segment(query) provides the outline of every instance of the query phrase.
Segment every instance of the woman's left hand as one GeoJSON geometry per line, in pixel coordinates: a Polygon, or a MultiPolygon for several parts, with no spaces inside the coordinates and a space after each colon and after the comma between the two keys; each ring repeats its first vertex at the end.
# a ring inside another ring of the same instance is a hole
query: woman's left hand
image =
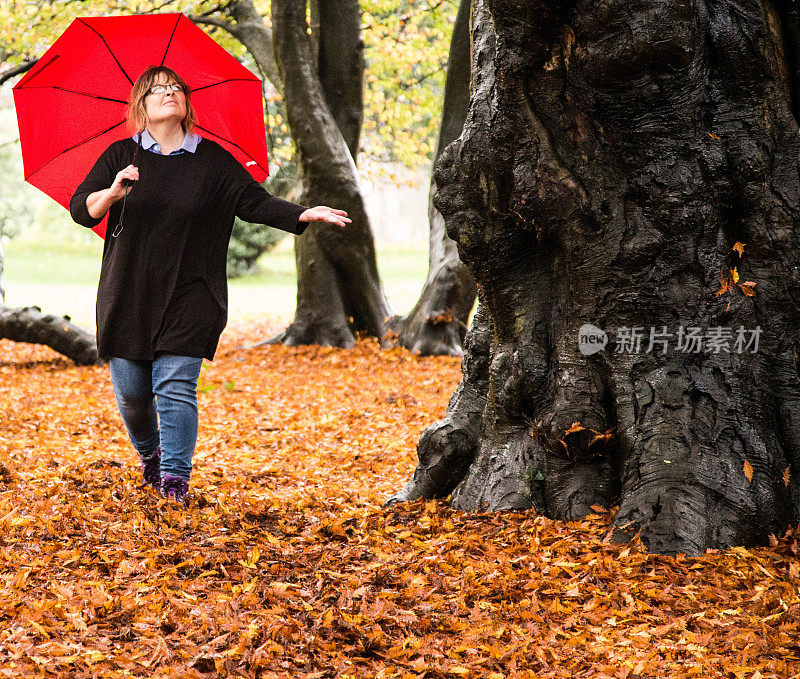
{"type": "Polygon", "coordinates": [[[347,215],[346,211],[331,208],[326,206],[316,206],[306,210],[299,216],[299,221],[304,222],[324,222],[334,224],[343,227],[352,221],[347,215]]]}

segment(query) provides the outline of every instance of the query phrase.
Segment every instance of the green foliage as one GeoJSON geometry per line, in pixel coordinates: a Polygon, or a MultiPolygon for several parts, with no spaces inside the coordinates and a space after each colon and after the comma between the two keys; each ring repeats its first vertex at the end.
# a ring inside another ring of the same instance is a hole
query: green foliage
{"type": "MultiPolygon", "coordinates": [[[[237,218],[235,221],[227,257],[227,277],[234,278],[260,273],[256,262],[261,255],[271,250],[288,233],[260,224],[247,223],[237,218]]],[[[294,160],[284,161],[278,170],[272,169],[272,174],[264,186],[272,195],[291,200],[294,196],[290,195],[292,190],[299,182],[299,170],[294,160]]]]}
{"type": "Polygon", "coordinates": [[[234,225],[227,258],[227,275],[230,279],[259,272],[255,262],[264,253],[270,251],[287,233],[264,225],[245,222],[237,218],[234,225]]]}
{"type": "Polygon", "coordinates": [[[97,236],[74,224],[66,211],[49,197],[24,181],[23,165],[13,109],[0,109],[0,237],[7,239],[19,237],[32,240],[43,237],[50,241],[65,242],[88,242],[98,240],[97,236]]]}
{"type": "Polygon", "coordinates": [[[364,151],[380,160],[397,160],[412,168],[432,159],[439,127],[450,40],[459,2],[455,0],[362,0],[366,69],[364,141],[364,151]]]}

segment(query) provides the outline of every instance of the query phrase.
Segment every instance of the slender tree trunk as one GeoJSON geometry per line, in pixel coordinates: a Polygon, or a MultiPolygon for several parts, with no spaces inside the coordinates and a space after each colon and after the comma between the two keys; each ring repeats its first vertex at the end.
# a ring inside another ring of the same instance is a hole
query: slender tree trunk
{"type": "Polygon", "coordinates": [[[324,96],[336,124],[341,133],[353,159],[356,163],[363,118],[364,101],[363,97],[364,45],[361,36],[361,13],[359,0],[315,0],[319,16],[319,33],[317,63],[319,77],[324,96]]]}
{"type": "MultiPolygon", "coordinates": [[[[378,276],[373,237],[359,187],[357,172],[348,141],[357,146],[357,132],[349,141],[344,138],[326,98],[344,96],[344,102],[352,102],[354,87],[340,90],[340,83],[350,77],[361,76],[360,45],[352,42],[360,27],[360,9],[356,0],[336,4],[336,25],[338,33],[348,39],[339,45],[339,60],[348,76],[342,76],[335,67],[327,71],[325,87],[320,79],[307,29],[306,0],[273,0],[272,13],[276,59],[284,86],[284,97],[287,113],[303,171],[303,191],[300,202],[309,205],[323,204],[346,210],[353,222],[344,229],[326,224],[313,224],[297,239],[295,248],[298,276],[298,299],[295,319],[285,331],[271,341],[289,344],[318,344],[348,347],[354,345],[356,332],[381,337],[386,322],[392,315],[378,276]]],[[[353,104],[340,115],[347,129],[353,129],[353,104]]],[[[330,59],[330,37],[320,41],[320,58],[330,59]]],[[[320,12],[333,11],[324,3],[320,3],[320,12]]]]}
{"type": "MultiPolygon", "coordinates": [[[[476,290],[474,279],[468,268],[460,260],[455,242],[447,236],[443,218],[433,204],[437,189],[433,175],[430,183],[428,212],[429,224],[429,272],[420,297],[413,310],[406,317],[393,319],[392,325],[398,335],[398,343],[415,353],[426,355],[461,355],[469,315],[475,302],[476,290]]],[[[469,25],[471,0],[461,0],[453,29],[449,54],[441,123],[434,159],[434,165],[444,149],[461,134],[469,106],[470,64],[470,44],[469,25]]]]}
{"type": "Polygon", "coordinates": [[[206,18],[193,16],[192,20],[198,23],[211,23],[223,28],[243,44],[254,59],[262,74],[280,91],[282,87],[278,69],[275,61],[272,30],[265,25],[262,17],[253,4],[252,0],[236,0],[226,5],[226,12],[236,23],[214,20],[210,21],[206,18]]]}
{"type": "Polygon", "coordinates": [[[800,519],[800,201],[798,106],[798,9],[771,0],[613,3],[476,0],[473,21],[473,97],[462,137],[446,149],[436,167],[437,205],[480,287],[485,316],[470,333],[462,383],[449,405],[447,418],[422,435],[417,472],[394,500],[452,495],[451,504],[464,509],[533,509],[554,518],[576,519],[596,505],[618,505],[616,539],[626,539],[638,531],[652,552],[701,554],[706,548],[759,543],[800,519]]]}

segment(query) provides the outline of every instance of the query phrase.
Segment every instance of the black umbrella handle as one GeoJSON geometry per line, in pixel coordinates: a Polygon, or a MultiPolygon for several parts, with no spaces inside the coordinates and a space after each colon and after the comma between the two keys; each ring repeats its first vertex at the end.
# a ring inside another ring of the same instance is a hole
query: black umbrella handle
{"type": "MultiPolygon", "coordinates": [[[[123,197],[123,204],[119,221],[112,233],[112,237],[116,238],[121,232],[123,228],[123,222],[127,196],[130,191],[126,191],[123,197]]],[[[138,136],[137,144],[131,164],[135,164],[136,156],[140,147],[142,134],[140,132],[138,136]]],[[[133,185],[133,181],[126,179],[122,181],[122,186],[126,188],[133,185]]]]}

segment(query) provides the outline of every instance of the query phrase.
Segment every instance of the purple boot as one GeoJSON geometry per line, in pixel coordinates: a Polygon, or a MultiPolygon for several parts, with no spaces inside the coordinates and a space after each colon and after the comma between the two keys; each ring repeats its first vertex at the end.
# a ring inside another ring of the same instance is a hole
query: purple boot
{"type": "Polygon", "coordinates": [[[142,465],[142,475],[144,483],[151,486],[156,490],[160,490],[161,476],[160,472],[161,450],[160,446],[149,453],[145,454],[139,453],[140,460],[142,465]]]}
{"type": "Polygon", "coordinates": [[[188,492],[188,480],[176,475],[165,473],[161,480],[160,491],[162,496],[167,499],[180,503],[185,504],[186,496],[188,492]]]}

